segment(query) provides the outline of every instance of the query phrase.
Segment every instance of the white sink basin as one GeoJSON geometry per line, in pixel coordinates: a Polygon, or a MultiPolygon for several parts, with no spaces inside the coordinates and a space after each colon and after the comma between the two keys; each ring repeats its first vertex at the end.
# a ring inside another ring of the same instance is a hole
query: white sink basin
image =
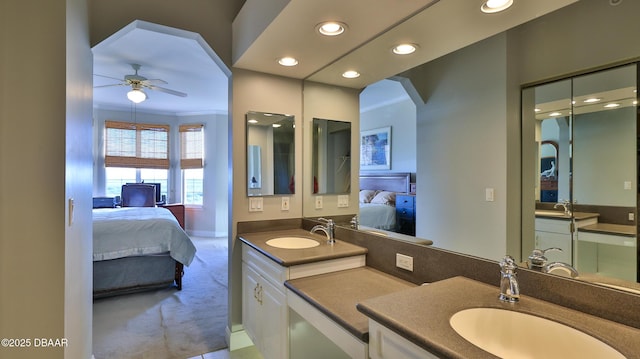
{"type": "Polygon", "coordinates": [[[266,244],[273,247],[277,248],[288,249],[302,249],[315,247],[321,245],[318,241],[311,239],[303,237],[279,237],[267,241],[266,244]]]}
{"type": "Polygon", "coordinates": [[[592,358],[625,359],[623,355],[607,344],[583,332],[557,322],[532,315],[513,311],[491,308],[473,308],[460,311],[451,317],[450,324],[455,331],[472,344],[492,354],[502,358],[592,358]]]}

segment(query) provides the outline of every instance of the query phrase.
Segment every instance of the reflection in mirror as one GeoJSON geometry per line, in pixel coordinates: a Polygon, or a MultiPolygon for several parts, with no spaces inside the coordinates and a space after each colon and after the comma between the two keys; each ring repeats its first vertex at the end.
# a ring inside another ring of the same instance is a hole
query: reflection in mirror
{"type": "MultiPolygon", "coordinates": [[[[529,237],[523,236],[523,258],[531,248],[546,249],[554,246],[563,250],[545,252],[548,262],[559,261],[575,267],[579,274],[578,278],[606,285],[639,289],[637,223],[636,225],[638,184],[637,161],[637,118],[636,63],[535,87],[535,108],[523,109],[535,113],[534,133],[538,150],[536,189],[536,201],[535,236],[529,237]],[[550,163],[556,159],[555,167],[550,163]],[[560,204],[563,200],[568,200],[564,205],[560,204]]],[[[523,99],[530,94],[530,89],[523,89],[523,99]]],[[[523,129],[523,143],[530,143],[523,129]]]]}
{"type": "Polygon", "coordinates": [[[247,152],[247,196],[285,195],[295,193],[294,175],[295,171],[295,136],[294,132],[295,124],[294,117],[290,115],[256,112],[251,111],[246,114],[247,152]]]}
{"type": "Polygon", "coordinates": [[[350,192],[351,176],[351,159],[350,155],[351,147],[351,123],[347,122],[314,118],[313,121],[312,166],[312,182],[313,194],[341,194],[350,192]]]}

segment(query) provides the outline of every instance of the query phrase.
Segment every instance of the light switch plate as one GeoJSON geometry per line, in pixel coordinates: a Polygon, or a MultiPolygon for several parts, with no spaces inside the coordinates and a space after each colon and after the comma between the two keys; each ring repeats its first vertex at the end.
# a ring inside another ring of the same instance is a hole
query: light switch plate
{"type": "Polygon", "coordinates": [[[338,202],[337,204],[338,208],[345,208],[349,206],[349,196],[347,195],[338,195],[338,199],[337,197],[338,202]]]}
{"type": "Polygon", "coordinates": [[[286,211],[288,211],[290,208],[290,198],[288,197],[282,197],[281,204],[281,210],[286,211]]]}
{"type": "Polygon", "coordinates": [[[315,208],[318,209],[322,209],[323,207],[323,200],[322,196],[316,196],[315,199],[315,208]]]}
{"type": "Polygon", "coordinates": [[[263,198],[261,197],[253,197],[249,199],[249,212],[258,212],[263,211],[263,198]]]}
{"type": "Polygon", "coordinates": [[[494,200],[494,189],[492,188],[486,188],[485,191],[485,200],[489,202],[493,202],[494,200]]]}

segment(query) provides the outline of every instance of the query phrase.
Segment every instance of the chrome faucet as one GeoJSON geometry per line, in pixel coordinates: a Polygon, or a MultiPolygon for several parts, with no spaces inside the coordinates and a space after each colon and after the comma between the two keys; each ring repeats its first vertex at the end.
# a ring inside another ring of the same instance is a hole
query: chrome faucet
{"type": "Polygon", "coordinates": [[[571,278],[575,278],[579,276],[578,272],[575,268],[568,264],[563,262],[552,262],[547,264],[542,268],[542,272],[546,273],[550,273],[555,270],[559,268],[563,269],[569,272],[571,278]]]}
{"type": "Polygon", "coordinates": [[[570,208],[571,202],[568,200],[560,200],[560,202],[559,202],[554,205],[554,209],[558,208],[558,207],[562,206],[564,210],[564,214],[570,216],[572,215],[570,208]]]}
{"type": "Polygon", "coordinates": [[[310,233],[314,233],[320,231],[326,234],[328,244],[334,244],[335,242],[335,237],[334,239],[335,231],[335,224],[333,220],[332,219],[318,218],[318,220],[324,221],[327,223],[326,226],[319,224],[313,227],[310,231],[310,233]]]}
{"type": "Polygon", "coordinates": [[[531,255],[528,258],[531,269],[539,270],[544,273],[550,273],[558,268],[562,268],[569,272],[572,278],[579,276],[578,272],[575,268],[570,265],[566,263],[557,261],[548,263],[545,254],[548,251],[562,251],[561,248],[552,247],[544,250],[536,249],[533,250],[531,255]]]}
{"type": "Polygon", "coordinates": [[[351,228],[356,229],[356,230],[359,229],[359,222],[358,215],[354,215],[350,222],[351,226],[351,228]]]}
{"type": "Polygon", "coordinates": [[[531,269],[542,270],[547,263],[548,259],[545,255],[547,251],[562,251],[562,248],[553,247],[542,250],[540,249],[534,249],[529,257],[528,256],[529,261],[529,265],[531,269]]]}
{"type": "Polygon", "coordinates": [[[507,302],[514,303],[519,302],[520,293],[519,286],[516,275],[517,266],[513,257],[506,255],[499,263],[501,269],[500,290],[499,300],[507,302]]]}

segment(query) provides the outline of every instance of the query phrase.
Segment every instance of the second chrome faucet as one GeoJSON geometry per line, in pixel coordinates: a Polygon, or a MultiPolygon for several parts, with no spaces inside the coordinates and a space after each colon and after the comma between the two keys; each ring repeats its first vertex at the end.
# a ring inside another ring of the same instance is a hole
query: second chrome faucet
{"type": "Polygon", "coordinates": [[[319,224],[314,226],[310,231],[311,233],[322,232],[326,235],[328,244],[334,244],[335,242],[335,224],[333,220],[332,219],[318,218],[318,220],[325,221],[326,225],[319,224]]]}

